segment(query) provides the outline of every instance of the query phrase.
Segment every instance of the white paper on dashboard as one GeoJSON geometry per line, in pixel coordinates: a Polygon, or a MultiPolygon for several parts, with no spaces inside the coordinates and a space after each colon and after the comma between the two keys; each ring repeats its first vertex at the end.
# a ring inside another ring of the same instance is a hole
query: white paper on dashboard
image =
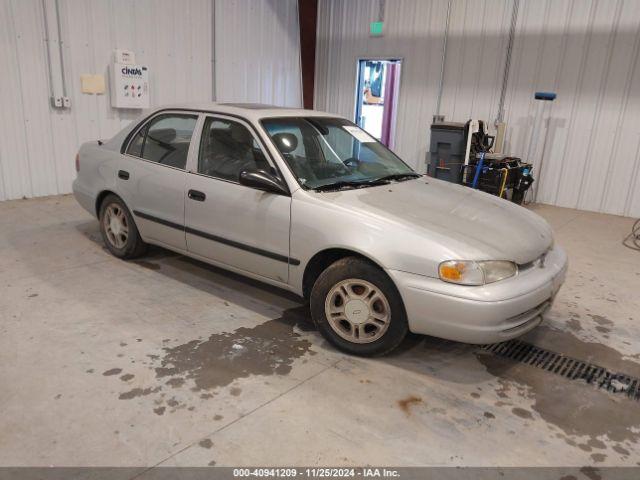
{"type": "Polygon", "coordinates": [[[360,142],[365,143],[375,142],[375,139],[371,137],[371,136],[361,129],[357,127],[353,126],[343,126],[343,128],[360,142]]]}

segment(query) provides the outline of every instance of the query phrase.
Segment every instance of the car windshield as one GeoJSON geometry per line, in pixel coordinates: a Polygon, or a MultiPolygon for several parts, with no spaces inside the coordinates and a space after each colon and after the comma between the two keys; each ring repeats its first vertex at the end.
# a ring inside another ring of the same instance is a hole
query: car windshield
{"type": "Polygon", "coordinates": [[[354,124],[341,118],[321,117],[286,117],[262,119],[262,124],[301,185],[307,188],[318,189],[359,188],[388,182],[392,180],[400,181],[420,176],[386,147],[354,124]]]}

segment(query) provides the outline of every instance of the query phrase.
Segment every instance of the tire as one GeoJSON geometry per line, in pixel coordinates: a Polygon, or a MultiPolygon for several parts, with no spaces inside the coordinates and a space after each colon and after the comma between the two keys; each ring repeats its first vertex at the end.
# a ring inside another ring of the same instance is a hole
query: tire
{"type": "Polygon", "coordinates": [[[102,202],[100,206],[99,216],[100,228],[103,240],[108,250],[115,256],[122,259],[133,259],[143,255],[146,251],[148,246],[141,238],[132,215],[122,200],[117,196],[113,194],[109,194],[102,202]],[[108,220],[113,217],[117,217],[112,223],[108,220]]]}
{"type": "Polygon", "coordinates": [[[332,345],[345,352],[360,356],[379,356],[387,354],[400,345],[408,331],[408,327],[405,309],[400,295],[391,279],[380,269],[368,261],[355,257],[346,257],[335,262],[320,274],[311,291],[310,302],[311,315],[319,331],[332,345]]]}

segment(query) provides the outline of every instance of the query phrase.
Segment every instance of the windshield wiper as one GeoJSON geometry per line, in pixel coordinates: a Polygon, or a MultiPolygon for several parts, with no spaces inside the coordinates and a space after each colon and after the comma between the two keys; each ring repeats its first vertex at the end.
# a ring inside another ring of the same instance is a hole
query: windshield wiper
{"type": "Polygon", "coordinates": [[[417,173],[411,172],[412,173],[394,174],[388,175],[378,178],[366,180],[354,181],[340,181],[333,183],[323,185],[313,188],[316,191],[322,191],[335,190],[346,187],[359,188],[381,185],[385,185],[390,183],[390,181],[395,180],[399,181],[405,179],[422,177],[423,176],[417,173]]]}
{"type": "Polygon", "coordinates": [[[407,180],[413,178],[418,178],[422,176],[420,174],[413,172],[409,173],[405,173],[393,174],[388,175],[375,179],[375,181],[386,181],[397,180],[395,181],[407,180]]]}
{"type": "Polygon", "coordinates": [[[359,188],[371,186],[388,184],[389,182],[383,179],[372,179],[374,180],[354,181],[340,181],[332,183],[321,185],[312,189],[318,191],[324,191],[335,190],[348,187],[359,188]]]}

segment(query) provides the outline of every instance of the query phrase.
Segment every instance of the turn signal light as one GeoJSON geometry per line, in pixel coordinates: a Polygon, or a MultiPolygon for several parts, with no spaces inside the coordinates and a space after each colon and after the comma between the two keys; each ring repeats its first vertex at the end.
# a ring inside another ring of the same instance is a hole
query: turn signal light
{"type": "Polygon", "coordinates": [[[515,263],[510,261],[498,260],[472,261],[453,260],[442,262],[439,266],[439,276],[443,281],[465,285],[483,285],[495,282],[509,278],[517,274],[517,267],[515,263]]]}
{"type": "Polygon", "coordinates": [[[462,278],[464,271],[465,266],[463,263],[455,262],[448,262],[440,264],[439,271],[441,279],[452,281],[455,282],[459,282],[462,278]]]}

